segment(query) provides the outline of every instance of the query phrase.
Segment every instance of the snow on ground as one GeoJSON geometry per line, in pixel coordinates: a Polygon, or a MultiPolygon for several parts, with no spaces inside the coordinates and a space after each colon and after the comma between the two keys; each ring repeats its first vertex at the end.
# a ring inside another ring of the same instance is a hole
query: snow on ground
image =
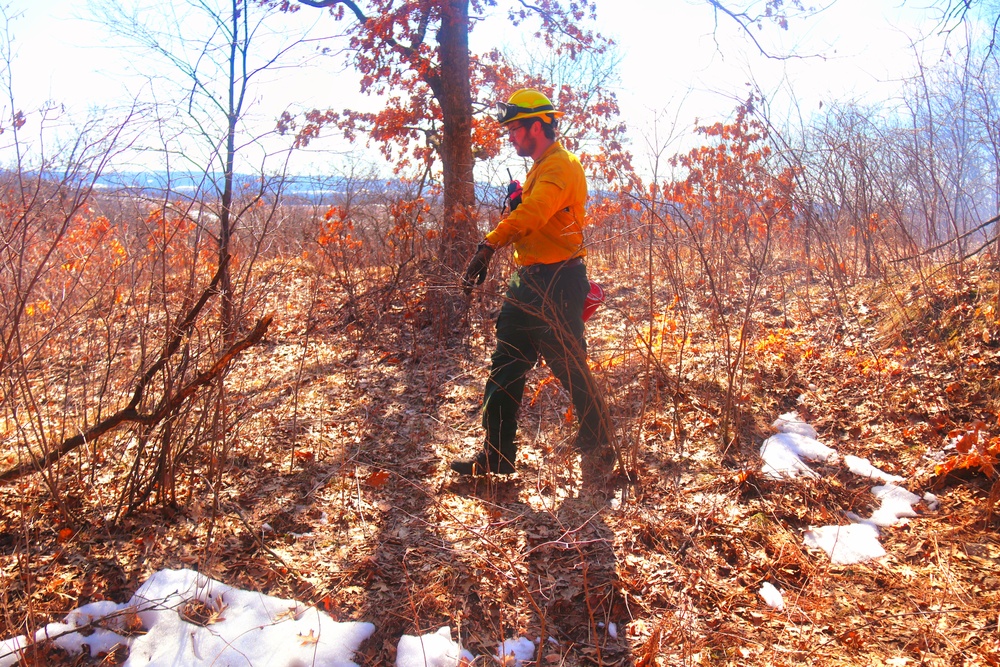
{"type": "MultiPolygon", "coordinates": [[[[126,646],[130,652],[124,667],[204,667],[357,667],[352,656],[376,628],[369,622],[334,622],[329,615],[302,603],[234,588],[193,571],[186,569],[156,571],[136,592],[128,603],[95,602],[70,612],[62,623],[52,623],[36,632],[30,641],[24,635],[0,642],[0,667],[16,666],[21,653],[30,643],[49,640],[75,655],[87,650],[94,657],[111,652],[117,645],[126,646]]],[[[452,641],[450,628],[444,627],[433,633],[418,637],[403,635],[398,645],[396,667],[457,667],[463,657],[470,662],[474,657],[452,641]]],[[[522,658],[520,640],[502,643],[501,650],[509,643],[519,665],[522,658]]]]}
{"type": "Polygon", "coordinates": [[[517,639],[509,640],[504,641],[498,648],[497,657],[500,664],[509,664],[503,659],[509,656],[514,656],[516,666],[525,661],[531,660],[535,657],[536,645],[531,641],[526,638],[522,637],[517,639]]]}
{"type": "MultiPolygon", "coordinates": [[[[129,654],[124,667],[169,667],[177,665],[213,665],[217,667],[299,667],[303,665],[326,665],[330,667],[357,667],[351,659],[360,645],[375,630],[371,623],[336,623],[329,615],[294,601],[236,589],[188,569],[156,571],[136,592],[127,604],[99,602],[86,605],[68,614],[64,622],[50,624],[35,633],[34,642],[51,639],[60,647],[74,653],[88,650],[93,657],[109,652],[117,645],[128,646],[129,654]]],[[[17,665],[18,652],[28,643],[22,636],[0,643],[0,667],[17,665]]]]}
{"type": "Polygon", "coordinates": [[[847,565],[877,559],[887,554],[879,541],[879,531],[876,526],[866,523],[855,523],[846,525],[832,525],[810,528],[804,535],[805,546],[822,549],[830,556],[832,563],[847,565]]]}
{"type": "MultiPolygon", "coordinates": [[[[843,464],[854,474],[886,483],[871,489],[882,505],[867,519],[850,512],[846,517],[852,524],[812,527],[803,535],[806,546],[823,549],[835,564],[852,564],[876,559],[887,554],[879,541],[880,529],[897,525],[907,518],[919,516],[912,507],[923,500],[930,510],[936,509],[937,499],[929,493],[922,498],[895,484],[905,482],[904,478],[884,472],[875,467],[866,459],[848,455],[843,458],[843,464]]],[[[807,460],[835,464],[840,458],[835,451],[819,442],[815,429],[800,419],[796,412],[782,414],[772,426],[780,432],[764,441],[761,447],[762,474],[773,479],[793,478],[797,477],[818,478],[819,474],[808,465],[807,460]]],[[[766,583],[759,593],[770,606],[775,607],[775,591],[765,589],[770,585],[766,583]]]]}
{"type": "Polygon", "coordinates": [[[814,438],[794,432],[781,432],[765,440],[761,448],[761,454],[764,464],[762,471],[768,477],[775,479],[796,477],[800,475],[812,478],[820,477],[802,459],[832,463],[836,461],[836,452],[814,438]]]}
{"type": "Polygon", "coordinates": [[[404,635],[398,644],[397,649],[396,667],[457,667],[463,657],[468,661],[474,660],[472,654],[462,649],[452,640],[450,627],[441,627],[437,632],[419,637],[408,635],[404,635]]]}
{"type": "Polygon", "coordinates": [[[818,434],[814,427],[802,420],[799,416],[797,412],[790,412],[779,416],[771,426],[776,430],[782,433],[795,433],[814,440],[818,438],[818,434]]]}
{"type": "Polygon", "coordinates": [[[759,594],[767,605],[779,611],[783,610],[785,606],[782,592],[769,582],[764,582],[761,587],[759,594]]]}
{"type": "Polygon", "coordinates": [[[859,476],[875,479],[891,484],[906,481],[902,477],[888,474],[871,465],[868,459],[861,458],[851,455],[844,456],[844,463],[848,468],[849,471],[859,476]]]}

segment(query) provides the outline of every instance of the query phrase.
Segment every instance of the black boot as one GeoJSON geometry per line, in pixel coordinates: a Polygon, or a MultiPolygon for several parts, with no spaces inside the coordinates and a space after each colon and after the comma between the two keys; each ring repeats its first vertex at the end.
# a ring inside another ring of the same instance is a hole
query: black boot
{"type": "Polygon", "coordinates": [[[498,453],[496,456],[487,456],[486,452],[481,452],[475,459],[467,460],[460,460],[452,461],[450,465],[451,469],[460,475],[473,476],[482,476],[488,473],[493,473],[503,475],[508,475],[514,473],[515,469],[513,462],[498,453]]]}

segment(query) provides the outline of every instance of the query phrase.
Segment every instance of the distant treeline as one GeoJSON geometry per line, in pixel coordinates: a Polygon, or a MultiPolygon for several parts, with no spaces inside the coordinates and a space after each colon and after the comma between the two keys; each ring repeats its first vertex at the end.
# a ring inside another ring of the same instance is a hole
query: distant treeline
{"type": "MultiPolygon", "coordinates": [[[[239,194],[260,194],[269,199],[279,197],[289,204],[331,205],[340,202],[345,196],[377,192],[400,196],[413,195],[414,185],[401,179],[362,178],[333,175],[278,175],[266,176],[238,173],[234,177],[234,190],[239,194]]],[[[224,183],[223,174],[208,175],[195,171],[152,171],[109,172],[98,175],[93,181],[95,189],[107,193],[125,193],[154,199],[180,197],[186,199],[210,199],[221,194],[224,183]]],[[[476,183],[477,200],[484,203],[499,201],[505,185],[476,183]]],[[[425,190],[423,196],[431,203],[437,202],[440,196],[435,190],[425,190]]],[[[60,180],[50,176],[45,180],[60,180]]]]}

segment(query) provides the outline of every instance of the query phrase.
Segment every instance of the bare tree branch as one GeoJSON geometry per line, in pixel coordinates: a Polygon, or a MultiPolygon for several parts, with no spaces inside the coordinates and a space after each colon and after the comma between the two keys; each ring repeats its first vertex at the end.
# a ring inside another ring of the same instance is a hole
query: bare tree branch
{"type": "Polygon", "coordinates": [[[300,4],[316,8],[331,8],[339,4],[342,4],[349,8],[360,22],[367,22],[368,18],[357,4],[351,0],[297,0],[300,4]]]}
{"type": "Polygon", "coordinates": [[[220,375],[236,356],[262,339],[273,318],[270,314],[259,320],[253,330],[242,339],[235,342],[206,370],[201,373],[171,396],[164,398],[154,412],[147,414],[140,413],[138,407],[151,380],[162,369],[179,348],[183,339],[192,329],[199,314],[210,297],[218,293],[218,287],[229,259],[219,268],[211,283],[203,292],[197,303],[191,308],[178,327],[175,335],[165,346],[157,360],[143,375],[138,382],[128,405],[84,432],[65,440],[56,447],[42,456],[32,457],[29,461],[0,472],[0,482],[6,482],[46,468],[61,459],[64,455],[128,422],[151,426],[160,422],[179,407],[200,388],[209,385],[220,375]]]}
{"type": "MultiPolygon", "coordinates": [[[[385,39],[386,44],[410,59],[415,57],[429,68],[433,69],[432,63],[425,58],[418,56],[420,47],[423,42],[430,19],[430,7],[425,4],[422,9],[423,13],[420,22],[421,27],[417,33],[417,37],[409,46],[399,43],[396,39],[389,37],[385,39]]],[[[298,0],[301,5],[317,8],[331,8],[339,4],[343,4],[349,8],[360,23],[365,24],[371,20],[357,4],[351,0],[298,0]]]]}
{"type": "Polygon", "coordinates": [[[816,57],[820,54],[776,54],[771,52],[760,42],[752,29],[755,25],[759,29],[765,21],[772,22],[779,28],[783,30],[788,30],[788,15],[781,10],[787,4],[800,16],[813,16],[824,11],[837,0],[831,0],[825,7],[815,8],[806,8],[797,0],[770,0],[766,4],[766,10],[764,14],[752,15],[746,10],[737,10],[721,0],[704,0],[716,14],[715,28],[718,29],[718,14],[723,14],[731,19],[740,26],[744,33],[753,43],[760,54],[767,58],[777,60],[789,60],[816,57]]]}
{"type": "MultiPolygon", "coordinates": [[[[1000,214],[959,235],[942,242],[934,246],[927,248],[916,254],[906,257],[898,258],[890,261],[894,263],[910,261],[933,253],[952,244],[962,240],[984,229],[989,226],[1000,222],[1000,214]]],[[[961,257],[962,261],[971,258],[997,241],[997,237],[984,243],[975,250],[961,257]]]]}

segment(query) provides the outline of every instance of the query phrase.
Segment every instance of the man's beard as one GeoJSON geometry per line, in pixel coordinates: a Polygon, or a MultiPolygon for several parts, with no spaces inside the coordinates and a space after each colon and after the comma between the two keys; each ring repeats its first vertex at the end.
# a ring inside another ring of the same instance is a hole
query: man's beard
{"type": "Polygon", "coordinates": [[[526,132],[523,139],[516,148],[517,154],[522,157],[529,157],[533,156],[537,147],[537,140],[530,136],[526,132]]]}

